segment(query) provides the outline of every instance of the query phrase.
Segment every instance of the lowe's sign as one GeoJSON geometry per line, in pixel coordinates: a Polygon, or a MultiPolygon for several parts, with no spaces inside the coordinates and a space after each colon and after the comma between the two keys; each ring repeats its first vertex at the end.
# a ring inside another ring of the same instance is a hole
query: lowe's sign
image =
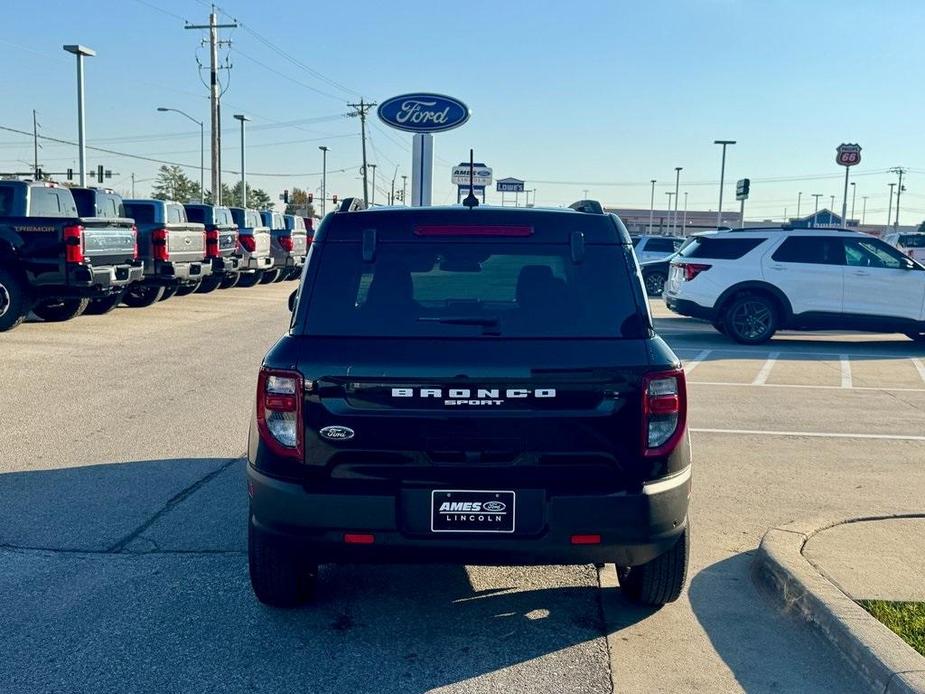
{"type": "Polygon", "coordinates": [[[463,125],[470,118],[470,112],[467,106],[459,100],[443,95],[427,93],[416,93],[393,97],[382,102],[377,110],[380,120],[394,128],[415,133],[432,133],[446,131],[463,125]]]}

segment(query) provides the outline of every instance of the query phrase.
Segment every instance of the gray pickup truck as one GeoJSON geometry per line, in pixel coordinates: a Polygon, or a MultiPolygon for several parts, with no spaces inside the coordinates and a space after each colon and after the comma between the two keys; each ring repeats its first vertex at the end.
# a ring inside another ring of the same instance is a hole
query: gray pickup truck
{"type": "Polygon", "coordinates": [[[238,239],[238,227],[234,222],[229,208],[197,203],[187,203],[185,207],[189,221],[204,223],[206,231],[207,256],[212,268],[212,275],[203,279],[197,291],[201,293],[208,293],[220,287],[229,288],[236,285],[240,276],[241,255],[238,239]]]}
{"type": "Polygon", "coordinates": [[[194,292],[203,278],[211,275],[212,265],[207,259],[205,226],[201,223],[189,222],[184,206],[177,202],[153,199],[135,199],[123,201],[127,214],[134,219],[138,232],[139,257],[144,261],[144,277],[142,283],[129,287],[123,299],[124,304],[134,307],[147,306],[176,294],[183,295],[194,292]]]}
{"type": "Polygon", "coordinates": [[[262,223],[260,212],[251,208],[230,207],[232,217],[238,226],[239,240],[243,258],[238,286],[250,287],[255,285],[262,280],[265,272],[272,269],[274,262],[271,253],[271,246],[270,229],[262,223]]]}
{"type": "Polygon", "coordinates": [[[131,219],[103,216],[92,208],[87,215],[80,214],[70,189],[50,182],[3,180],[0,184],[0,332],[11,329],[20,324],[30,310],[43,319],[50,321],[68,320],[83,313],[92,299],[109,300],[131,283],[142,279],[142,265],[136,258],[136,237],[131,219]]]}

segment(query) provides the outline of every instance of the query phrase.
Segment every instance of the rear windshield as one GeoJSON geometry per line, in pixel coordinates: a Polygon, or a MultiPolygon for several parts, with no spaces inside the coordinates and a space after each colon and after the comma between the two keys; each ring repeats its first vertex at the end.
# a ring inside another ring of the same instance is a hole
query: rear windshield
{"type": "Polygon", "coordinates": [[[64,188],[57,188],[33,186],[30,190],[30,202],[29,215],[39,217],[43,216],[52,217],[77,217],[78,213],[71,192],[64,188]]]}
{"type": "Polygon", "coordinates": [[[246,225],[247,227],[254,228],[263,226],[259,213],[257,211],[249,210],[245,214],[246,225]]]}
{"type": "Polygon", "coordinates": [[[925,234],[913,234],[911,235],[902,235],[899,237],[898,244],[906,248],[925,248],[925,234]]]}
{"type": "Polygon", "coordinates": [[[11,216],[13,204],[14,190],[9,187],[0,187],[0,217],[7,216],[11,216]]]}
{"type": "Polygon", "coordinates": [[[154,204],[148,203],[126,203],[124,205],[126,216],[133,219],[138,223],[153,223],[155,220],[155,211],[154,204]]]}
{"type": "Polygon", "coordinates": [[[581,263],[572,262],[569,245],[545,243],[468,243],[461,242],[380,242],[374,262],[363,263],[359,243],[327,243],[321,250],[319,272],[313,287],[306,328],[306,334],[334,336],[427,337],[490,337],[613,338],[644,336],[646,328],[645,312],[637,310],[623,248],[615,245],[589,246],[581,263]]]}
{"type": "Polygon", "coordinates": [[[694,241],[689,244],[680,252],[680,256],[687,258],[734,259],[741,258],[766,240],[762,238],[738,238],[725,236],[694,237],[694,241]]]}

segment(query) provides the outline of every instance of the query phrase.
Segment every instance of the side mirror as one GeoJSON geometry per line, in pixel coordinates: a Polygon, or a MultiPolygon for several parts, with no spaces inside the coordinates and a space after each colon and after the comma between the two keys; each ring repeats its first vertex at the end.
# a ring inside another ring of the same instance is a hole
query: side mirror
{"type": "Polygon", "coordinates": [[[296,302],[297,290],[294,290],[290,295],[288,299],[288,306],[291,313],[294,310],[296,302]]]}

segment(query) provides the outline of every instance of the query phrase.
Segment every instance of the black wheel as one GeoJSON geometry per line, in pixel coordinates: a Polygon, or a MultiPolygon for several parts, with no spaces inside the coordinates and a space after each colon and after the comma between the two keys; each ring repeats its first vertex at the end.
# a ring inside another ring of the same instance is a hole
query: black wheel
{"type": "Polygon", "coordinates": [[[233,287],[237,285],[242,273],[236,272],[224,275],[221,280],[220,285],[220,289],[228,289],[233,287]]]}
{"type": "Polygon", "coordinates": [[[126,305],[133,308],[138,308],[150,306],[160,300],[163,295],[164,287],[139,284],[133,284],[125,292],[122,298],[122,302],[126,305]]]}
{"type": "Polygon", "coordinates": [[[776,333],[778,322],[778,311],[775,302],[771,299],[762,295],[754,295],[746,294],[735,298],[727,307],[723,316],[723,324],[725,328],[725,334],[737,342],[750,345],[760,344],[768,341],[776,333]]]}
{"type": "Polygon", "coordinates": [[[209,293],[219,288],[222,282],[224,276],[219,274],[213,274],[202,279],[197,289],[197,293],[209,293]]]}
{"type": "Polygon", "coordinates": [[[277,275],[273,282],[278,283],[283,281],[287,279],[292,268],[285,268],[279,270],[277,275]]]}
{"type": "Polygon", "coordinates": [[[192,294],[198,290],[201,285],[201,280],[196,282],[192,283],[183,284],[179,285],[176,291],[177,296],[186,296],[192,294]]]}
{"type": "Polygon", "coordinates": [[[644,275],[644,282],[647,294],[650,296],[661,296],[663,292],[666,276],[661,272],[654,271],[644,275]]]}
{"type": "Polygon", "coordinates": [[[175,285],[164,287],[163,293],[159,299],[159,301],[165,301],[177,294],[179,289],[179,285],[175,285]]]}
{"type": "Polygon", "coordinates": [[[652,606],[661,606],[678,599],[685,585],[687,573],[690,535],[688,526],[671,549],[647,563],[631,567],[617,567],[617,573],[620,586],[625,595],[634,602],[652,606]]]}
{"type": "Polygon", "coordinates": [[[0,332],[11,330],[21,324],[28,312],[30,302],[25,283],[9,270],[0,267],[0,332]]]}
{"type": "Polygon", "coordinates": [[[240,277],[238,281],[238,286],[243,287],[252,287],[260,282],[263,272],[258,270],[250,273],[240,273],[240,277]]]}
{"type": "Polygon", "coordinates": [[[301,273],[301,268],[292,268],[286,278],[287,281],[296,281],[300,279],[301,273]]]}
{"type": "Polygon", "coordinates": [[[91,299],[87,309],[83,312],[87,315],[105,315],[117,307],[123,298],[123,292],[119,291],[104,297],[91,299]]]}
{"type": "Polygon", "coordinates": [[[925,332],[909,332],[906,333],[909,338],[917,342],[925,342],[925,332]]]}
{"type": "Polygon", "coordinates": [[[283,540],[266,534],[255,527],[251,518],[248,534],[248,554],[250,579],[253,591],[260,602],[273,607],[286,608],[297,607],[310,599],[313,593],[318,569],[306,561],[295,548],[283,540]]]}
{"type": "Polygon", "coordinates": [[[724,335],[726,334],[726,330],[723,323],[720,319],[719,321],[715,321],[711,323],[712,327],[718,332],[724,335]]]}
{"type": "Polygon", "coordinates": [[[268,284],[272,283],[276,281],[280,275],[281,271],[279,268],[273,268],[273,269],[265,271],[259,281],[262,284],[268,284]]]}
{"type": "Polygon", "coordinates": [[[88,307],[90,299],[86,298],[72,298],[68,299],[54,298],[41,300],[31,309],[37,316],[48,322],[60,322],[70,320],[82,314],[88,307]]]}

